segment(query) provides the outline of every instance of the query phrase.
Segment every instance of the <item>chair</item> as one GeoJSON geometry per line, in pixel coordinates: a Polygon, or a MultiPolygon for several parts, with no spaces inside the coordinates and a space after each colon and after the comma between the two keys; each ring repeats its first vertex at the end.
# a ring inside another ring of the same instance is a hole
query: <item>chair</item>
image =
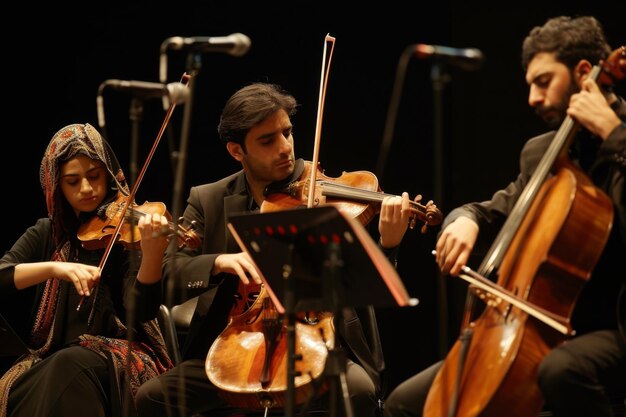
{"type": "Polygon", "coordinates": [[[177,331],[169,308],[163,304],[161,304],[157,319],[162,332],[167,349],[170,356],[175,365],[180,363],[182,359],[179,346],[177,331]]]}
{"type": "Polygon", "coordinates": [[[181,363],[182,357],[181,348],[187,335],[190,324],[198,301],[198,297],[194,297],[179,305],[175,305],[170,309],[161,303],[159,314],[157,318],[162,330],[166,345],[171,357],[175,364],[181,363]]]}

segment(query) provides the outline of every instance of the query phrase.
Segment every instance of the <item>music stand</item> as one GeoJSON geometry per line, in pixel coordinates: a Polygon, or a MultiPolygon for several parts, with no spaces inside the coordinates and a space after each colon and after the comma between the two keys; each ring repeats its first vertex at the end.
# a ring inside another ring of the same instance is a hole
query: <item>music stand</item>
{"type": "MultiPolygon", "coordinates": [[[[248,253],[261,273],[261,278],[278,312],[287,317],[288,370],[288,388],[285,410],[287,416],[292,416],[294,407],[295,349],[294,321],[296,312],[311,311],[329,311],[339,314],[342,307],[362,307],[371,305],[377,307],[417,305],[417,300],[410,298],[397,272],[362,225],[354,219],[348,217],[333,206],[329,205],[315,208],[303,208],[265,213],[250,213],[229,217],[228,227],[241,248],[248,253]]],[[[340,365],[334,348],[329,354],[327,367],[337,378],[330,378],[331,412],[336,410],[334,400],[337,393],[337,388],[341,388],[346,416],[352,417],[352,410],[345,383],[345,359],[340,365]]]]}

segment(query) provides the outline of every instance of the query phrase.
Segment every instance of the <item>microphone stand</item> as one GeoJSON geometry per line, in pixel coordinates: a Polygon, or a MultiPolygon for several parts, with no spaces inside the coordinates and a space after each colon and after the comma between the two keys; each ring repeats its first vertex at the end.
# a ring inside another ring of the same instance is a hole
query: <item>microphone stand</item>
{"type": "MultiPolygon", "coordinates": [[[[174,163],[175,169],[172,202],[172,215],[176,229],[178,226],[178,222],[182,214],[182,191],[185,180],[185,173],[188,149],[189,136],[195,91],[195,83],[196,77],[202,68],[201,55],[192,53],[188,55],[187,66],[187,72],[190,76],[188,83],[188,98],[185,104],[182,123],[180,143],[179,150],[171,155],[171,158],[174,163]]],[[[166,290],[166,305],[169,307],[173,305],[173,280],[169,278],[166,290]]],[[[177,250],[176,244],[171,244],[168,250],[175,251],[177,250]]],[[[172,277],[175,272],[173,261],[171,266],[172,277]]],[[[172,256],[172,261],[176,258],[172,256]]]]}
{"type": "MultiPolygon", "coordinates": [[[[131,122],[131,145],[129,167],[129,172],[130,178],[129,187],[132,188],[137,180],[137,165],[140,130],[140,125],[143,118],[144,103],[142,99],[134,97],[131,100],[129,110],[129,118],[131,122]]],[[[126,318],[128,349],[126,364],[127,369],[126,376],[128,384],[131,373],[132,344],[134,340],[136,300],[137,294],[134,288],[131,288],[132,294],[128,299],[128,304],[126,310],[126,318]]],[[[131,229],[131,243],[129,246],[129,266],[131,273],[136,274],[138,271],[138,252],[134,246],[135,236],[135,228],[137,221],[131,205],[127,210],[127,219],[124,221],[129,221],[131,229]]],[[[127,400],[122,414],[127,417],[133,415],[132,398],[129,391],[124,394],[127,400]]],[[[132,205],[135,202],[129,201],[127,204],[132,205]]]]}
{"type": "Polygon", "coordinates": [[[202,64],[201,55],[192,53],[188,55],[187,64],[187,72],[190,76],[188,83],[188,91],[189,95],[184,108],[179,149],[176,155],[171,155],[175,162],[175,178],[173,190],[172,213],[174,219],[178,219],[181,213],[182,189],[185,182],[185,177],[186,161],[188,150],[189,135],[195,95],[196,76],[200,72],[202,64]]]}
{"type": "MultiPolygon", "coordinates": [[[[446,85],[450,80],[450,76],[444,70],[444,65],[440,60],[436,60],[431,67],[431,78],[433,94],[434,122],[433,133],[434,149],[434,195],[437,202],[443,205],[443,93],[446,85]]],[[[463,331],[459,337],[460,344],[459,363],[453,385],[447,417],[454,417],[457,411],[459,399],[458,391],[467,357],[467,352],[474,332],[468,328],[463,331]]],[[[438,313],[440,320],[439,350],[442,357],[446,356],[448,341],[448,334],[447,289],[446,278],[439,273],[438,285],[439,301],[438,313]]]]}
{"type": "MultiPolygon", "coordinates": [[[[187,166],[187,150],[189,143],[189,132],[191,124],[191,115],[193,108],[193,104],[196,82],[196,77],[202,67],[202,55],[192,53],[188,55],[187,64],[187,69],[186,73],[189,74],[189,80],[187,86],[189,94],[185,103],[185,109],[183,113],[183,119],[180,137],[180,146],[177,152],[172,152],[171,157],[174,167],[174,187],[172,191],[172,217],[177,228],[183,212],[182,206],[183,194],[183,186],[185,183],[185,170],[187,166]]],[[[166,306],[171,307],[174,302],[174,287],[173,280],[169,278],[166,290],[166,306]]],[[[172,274],[175,270],[173,262],[171,268],[172,274]]],[[[171,245],[172,250],[176,250],[176,245],[171,245]]]]}
{"type": "MultiPolygon", "coordinates": [[[[183,114],[179,152],[172,152],[171,157],[174,167],[174,180],[172,202],[172,216],[175,229],[178,229],[178,223],[182,217],[183,210],[182,207],[182,191],[185,180],[185,174],[189,136],[195,91],[195,81],[197,74],[201,71],[202,62],[200,54],[190,53],[187,59],[187,73],[190,77],[187,84],[188,90],[188,96],[183,114]]],[[[176,279],[176,259],[175,254],[178,250],[176,242],[176,239],[172,239],[167,249],[170,260],[167,273],[169,277],[166,284],[165,295],[166,298],[165,303],[169,309],[174,304],[174,283],[176,279]]],[[[178,381],[177,392],[178,409],[183,417],[186,415],[185,386],[185,376],[182,367],[180,377],[178,381]]],[[[182,294],[183,300],[186,300],[186,294],[182,294]]],[[[170,397],[166,393],[166,398],[170,397]]]]}
{"type": "MultiPolygon", "coordinates": [[[[431,78],[433,94],[434,123],[433,130],[433,156],[434,162],[433,189],[434,199],[440,207],[445,207],[443,200],[443,94],[446,83],[450,81],[450,77],[444,70],[444,66],[440,61],[435,61],[431,68],[431,78]]],[[[438,275],[437,284],[439,297],[438,308],[438,316],[440,320],[440,331],[438,343],[438,349],[441,357],[445,357],[448,347],[448,332],[447,281],[439,272],[438,275]]]]}
{"type": "Polygon", "coordinates": [[[130,160],[129,165],[130,169],[129,173],[132,187],[137,177],[137,166],[139,142],[140,130],[140,124],[143,118],[144,105],[143,100],[133,97],[131,100],[129,112],[129,118],[131,122],[131,141],[130,160]]]}
{"type": "MultiPolygon", "coordinates": [[[[434,118],[433,137],[434,157],[434,170],[433,181],[434,195],[433,199],[440,207],[444,207],[443,198],[443,92],[446,83],[450,81],[449,75],[444,72],[441,61],[436,60],[431,69],[431,77],[433,93],[434,118]]],[[[382,179],[386,164],[394,134],[394,130],[403,89],[406,72],[410,59],[415,53],[415,45],[409,45],[402,53],[398,61],[391,99],[386,120],[383,138],[380,147],[376,170],[377,177],[382,179]]],[[[440,320],[440,332],[438,344],[439,357],[445,357],[448,350],[448,339],[447,287],[445,278],[440,276],[437,281],[439,298],[438,305],[438,316],[440,320]]]]}

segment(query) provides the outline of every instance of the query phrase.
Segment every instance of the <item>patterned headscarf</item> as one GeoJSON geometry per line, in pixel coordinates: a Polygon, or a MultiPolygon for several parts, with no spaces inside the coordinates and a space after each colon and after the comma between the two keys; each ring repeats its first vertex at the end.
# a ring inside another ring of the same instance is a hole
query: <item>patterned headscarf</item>
{"type": "Polygon", "coordinates": [[[53,136],[44,154],[40,169],[40,181],[46,200],[46,204],[49,218],[53,221],[53,232],[55,244],[59,244],[67,230],[67,226],[64,222],[64,217],[61,193],[58,186],[60,168],[61,164],[80,154],[104,163],[109,173],[110,182],[108,198],[115,197],[119,191],[127,196],[129,192],[125,177],[115,156],[109,145],[94,127],[89,124],[71,124],[61,129],[53,136]]]}

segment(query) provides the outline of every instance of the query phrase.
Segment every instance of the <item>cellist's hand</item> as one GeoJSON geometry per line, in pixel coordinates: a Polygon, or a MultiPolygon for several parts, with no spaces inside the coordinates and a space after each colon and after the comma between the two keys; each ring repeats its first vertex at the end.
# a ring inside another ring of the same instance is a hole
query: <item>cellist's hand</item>
{"type": "Polygon", "coordinates": [[[442,273],[456,276],[461,272],[461,268],[466,265],[477,238],[479,230],[478,225],[471,219],[463,216],[458,218],[443,230],[436,244],[436,261],[442,273]]]}
{"type": "Polygon", "coordinates": [[[254,264],[247,253],[243,252],[232,254],[220,254],[215,260],[211,274],[216,275],[220,273],[224,273],[237,274],[242,283],[246,285],[250,284],[250,277],[256,284],[262,284],[261,277],[254,264]]]}
{"type": "Polygon", "coordinates": [[[588,130],[597,136],[605,140],[614,129],[621,124],[621,120],[609,105],[606,98],[602,93],[595,81],[587,79],[583,82],[581,91],[572,95],[570,101],[567,113],[588,130]]]}
{"type": "Polygon", "coordinates": [[[409,208],[409,197],[407,192],[403,192],[402,196],[388,196],[383,199],[379,219],[380,244],[385,248],[392,248],[400,244],[407,229],[409,224],[409,219],[411,215],[409,208]]]}

